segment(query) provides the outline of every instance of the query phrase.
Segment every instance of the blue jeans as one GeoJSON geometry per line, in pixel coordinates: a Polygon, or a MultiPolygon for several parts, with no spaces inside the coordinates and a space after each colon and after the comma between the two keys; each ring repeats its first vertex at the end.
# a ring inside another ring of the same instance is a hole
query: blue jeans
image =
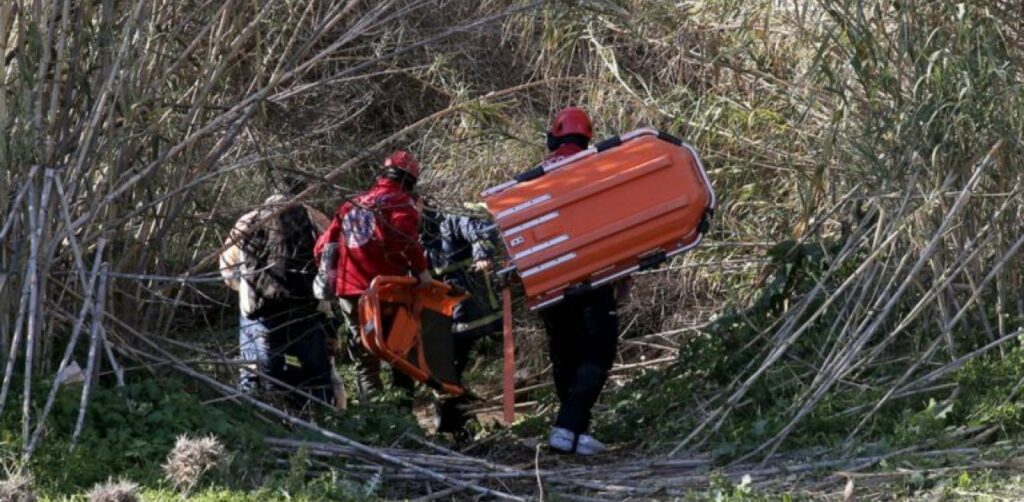
{"type": "Polygon", "coordinates": [[[249,394],[255,391],[259,380],[253,369],[265,374],[269,367],[269,358],[267,340],[268,330],[262,322],[240,315],[239,327],[240,358],[245,363],[240,369],[239,388],[241,392],[249,394]]]}

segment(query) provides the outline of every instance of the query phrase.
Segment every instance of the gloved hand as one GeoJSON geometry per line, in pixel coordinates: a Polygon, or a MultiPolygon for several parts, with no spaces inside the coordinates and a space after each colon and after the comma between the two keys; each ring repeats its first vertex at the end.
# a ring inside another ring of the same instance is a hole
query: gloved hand
{"type": "Polygon", "coordinates": [[[428,270],[423,270],[417,275],[418,281],[417,287],[422,288],[427,287],[432,284],[433,280],[428,270]]]}
{"type": "Polygon", "coordinates": [[[489,260],[478,260],[473,263],[473,270],[480,272],[484,272],[490,270],[492,267],[492,262],[489,260]]]}

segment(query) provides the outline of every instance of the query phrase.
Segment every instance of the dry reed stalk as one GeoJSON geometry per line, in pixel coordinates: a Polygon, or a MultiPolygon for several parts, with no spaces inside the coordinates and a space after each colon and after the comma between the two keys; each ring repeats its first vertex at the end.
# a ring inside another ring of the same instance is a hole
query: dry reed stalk
{"type": "Polygon", "coordinates": [[[98,352],[98,347],[101,342],[101,336],[102,324],[105,311],[104,305],[105,303],[107,278],[106,273],[109,269],[109,263],[103,263],[100,268],[99,279],[96,289],[95,300],[92,304],[90,339],[85,379],[81,396],[78,415],[71,441],[71,449],[75,447],[82,431],[94,382],[98,377],[98,373],[101,362],[98,352]]]}
{"type": "MultiPolygon", "coordinates": [[[[871,264],[881,251],[880,249],[867,258],[822,304],[800,327],[796,328],[797,322],[801,315],[819,295],[823,294],[832,269],[821,278],[816,285],[787,316],[784,324],[778,329],[773,337],[773,344],[768,355],[762,359],[758,368],[735,389],[731,391],[730,397],[718,408],[710,414],[684,439],[670,452],[668,456],[675,456],[709,426],[712,434],[723,425],[730,409],[736,406],[761,375],[765,373],[812,324],[817,318],[824,314],[834,301],[839,298],[839,294],[854,283],[854,279],[860,276],[871,264]]],[[[843,247],[835,261],[840,263],[852,256],[856,248],[853,243],[860,238],[858,234],[854,234],[843,247]]],[[[893,233],[886,242],[895,240],[897,234],[893,233]]],[[[868,221],[866,217],[862,225],[862,230],[868,221]]],[[[757,360],[752,360],[750,364],[755,364],[757,360]]]]}
{"type": "Polygon", "coordinates": [[[792,431],[800,420],[810,412],[813,407],[850,368],[856,355],[860,352],[867,342],[878,330],[897,304],[911,283],[909,278],[913,277],[924,267],[928,260],[938,249],[943,237],[963,208],[981,179],[986,167],[992,166],[992,159],[1002,146],[1002,141],[998,141],[988,152],[985,158],[975,166],[972,175],[930,241],[924,248],[913,267],[906,275],[908,279],[901,282],[893,294],[887,297],[885,302],[874,316],[873,320],[859,335],[845,357],[837,362],[837,368],[831,372],[830,377],[822,383],[785,427],[769,440],[746,455],[744,459],[758,454],[767,449],[766,459],[775,453],[783,441],[792,431]]]}
{"type": "Polygon", "coordinates": [[[0,414],[3,413],[11,381],[13,380],[13,373],[22,337],[24,321],[29,297],[29,282],[25,280],[21,291],[18,310],[15,321],[13,334],[8,349],[8,358],[5,367],[3,383],[0,387],[0,414]]]}
{"type": "Polygon", "coordinates": [[[33,382],[32,375],[35,363],[35,353],[39,335],[42,310],[41,306],[43,297],[42,288],[40,248],[46,222],[46,217],[54,174],[52,170],[46,168],[43,182],[42,193],[36,212],[32,214],[32,200],[30,196],[30,212],[29,216],[31,237],[30,244],[30,253],[26,273],[30,290],[26,335],[22,405],[22,438],[28,438],[30,433],[32,404],[31,394],[33,382]]]}
{"type": "MultiPolygon", "coordinates": [[[[923,311],[928,302],[938,297],[940,291],[945,290],[957,275],[964,272],[969,263],[979,256],[985,248],[981,245],[991,233],[991,221],[978,231],[977,235],[969,241],[969,245],[963,249],[970,253],[956,262],[952,271],[942,271],[935,283],[909,311],[900,322],[875,348],[864,360],[863,364],[869,364],[881,353],[882,349],[894,340],[896,336],[910,325],[912,320],[923,311]]],[[[898,380],[894,383],[883,397],[862,418],[859,424],[847,435],[846,444],[852,444],[853,439],[872,416],[876,413],[898,392],[908,393],[907,389],[900,389],[906,381],[922,364],[929,360],[937,345],[937,339],[915,363],[910,366],[898,380]]],[[[942,331],[947,341],[951,335],[951,329],[956,320],[946,317],[942,331]]],[[[995,213],[996,217],[1010,206],[1005,202],[995,213]]],[[[992,271],[1000,270],[1007,261],[1005,257],[992,271]]],[[[1005,340],[1005,332],[1000,338],[1005,340]]],[[[1013,250],[1008,254],[1013,255],[1013,250]]]]}
{"type": "Polygon", "coordinates": [[[26,180],[17,192],[9,205],[9,213],[5,220],[3,227],[0,227],[0,243],[2,243],[6,237],[8,232],[13,228],[14,223],[17,219],[18,212],[16,209],[28,192],[34,178],[38,170],[38,166],[32,166],[26,176],[26,180]]]}
{"type": "MultiPolygon", "coordinates": [[[[25,266],[17,316],[14,325],[14,330],[9,347],[8,358],[5,370],[3,383],[0,392],[0,415],[3,412],[11,382],[13,378],[13,372],[26,324],[26,316],[34,312],[29,305],[29,301],[32,295],[32,282],[29,278],[33,275],[34,268],[32,261],[32,254],[30,249],[30,262],[25,266]]],[[[36,210],[38,196],[35,177],[28,180],[28,199],[26,205],[26,218],[28,222],[27,229],[30,239],[35,235],[36,210]]],[[[31,172],[36,173],[36,169],[31,172]]]]}
{"type": "MultiPolygon", "coordinates": [[[[521,497],[490,489],[454,478],[427,468],[416,465],[374,448],[370,447],[296,417],[246,394],[238,394],[237,398],[267,413],[294,425],[316,432],[333,441],[343,444],[371,457],[387,463],[402,466],[430,479],[452,485],[466,488],[481,494],[505,500],[526,500],[521,497]]],[[[205,384],[213,389],[226,395],[233,395],[237,392],[230,387],[221,383],[216,380],[196,371],[177,361],[169,363],[173,368],[182,373],[205,384]]],[[[155,361],[161,361],[160,357],[149,355],[145,356],[155,361]]],[[[164,357],[170,356],[165,353],[164,357]]]]}
{"type": "MultiPolygon", "coordinates": [[[[103,261],[103,254],[106,243],[106,239],[101,238],[97,243],[91,272],[85,289],[85,296],[82,302],[82,306],[78,314],[74,319],[72,331],[60,363],[56,372],[59,376],[70,363],[87,315],[94,309],[94,293],[101,270],[100,266],[103,261]]],[[[54,404],[61,382],[55,378],[52,384],[46,401],[37,421],[36,428],[28,442],[24,454],[25,459],[30,458],[38,446],[45,427],[45,422],[54,404]]]]}
{"type": "Polygon", "coordinates": [[[112,350],[111,344],[107,337],[105,329],[100,325],[100,341],[116,379],[116,386],[123,388],[125,385],[124,373],[123,369],[117,361],[112,350]]]}

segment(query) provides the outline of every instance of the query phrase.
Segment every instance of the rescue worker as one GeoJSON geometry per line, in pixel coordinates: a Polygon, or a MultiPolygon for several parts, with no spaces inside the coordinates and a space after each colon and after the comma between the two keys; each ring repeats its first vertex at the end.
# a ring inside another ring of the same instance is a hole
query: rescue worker
{"type": "MultiPolygon", "coordinates": [[[[240,326],[239,337],[241,360],[248,362],[240,370],[238,389],[242,392],[251,394],[257,390],[262,374],[304,391],[323,401],[330,401],[330,394],[338,392],[339,383],[335,379],[326,349],[333,334],[325,326],[328,321],[312,294],[312,283],[315,266],[312,259],[312,245],[320,230],[326,227],[329,220],[324,214],[304,204],[288,202],[301,185],[298,180],[286,178],[279,189],[258,208],[241,217],[229,233],[225,250],[220,257],[221,273],[228,286],[239,293],[240,326]]],[[[289,396],[299,408],[306,406],[306,398],[289,396]]]]}
{"type": "MultiPolygon", "coordinates": [[[[357,195],[340,205],[326,231],[317,239],[314,252],[318,264],[329,246],[337,251],[336,265],[329,280],[333,295],[338,297],[342,315],[349,337],[349,345],[356,367],[358,388],[361,400],[365,400],[371,391],[383,391],[379,359],[362,348],[359,342],[357,302],[374,278],[381,275],[404,275],[410,273],[418,278],[420,285],[428,285],[432,280],[428,268],[428,262],[418,236],[420,216],[413,191],[420,174],[420,164],[410,152],[399,150],[385,158],[384,168],[370,189],[357,195]]],[[[392,381],[396,386],[410,392],[414,382],[401,372],[392,371],[392,381]]],[[[411,407],[411,398],[407,404],[411,407]]]]}
{"type": "MultiPolygon", "coordinates": [[[[599,287],[573,291],[560,302],[540,310],[539,314],[542,319],[548,339],[552,372],[560,407],[547,443],[554,451],[583,455],[593,455],[607,450],[603,444],[588,433],[591,420],[591,411],[607,380],[617,350],[618,336],[618,318],[615,285],[606,284],[599,287]]],[[[585,111],[577,107],[569,107],[560,111],[555,117],[547,136],[547,146],[550,152],[543,165],[550,165],[587,149],[593,136],[591,120],[585,111]]]]}
{"type": "MultiPolygon", "coordinates": [[[[460,381],[469,359],[469,354],[477,339],[501,332],[502,322],[500,307],[491,279],[487,273],[491,269],[498,236],[495,225],[489,221],[468,216],[441,212],[431,204],[425,204],[423,214],[422,241],[432,268],[433,275],[447,284],[468,292],[471,296],[455,307],[452,322],[454,367],[457,377],[460,381]]],[[[468,396],[442,398],[436,406],[437,433],[450,433],[458,437],[466,435],[465,426],[469,419],[464,408],[469,402],[468,396]]]]}

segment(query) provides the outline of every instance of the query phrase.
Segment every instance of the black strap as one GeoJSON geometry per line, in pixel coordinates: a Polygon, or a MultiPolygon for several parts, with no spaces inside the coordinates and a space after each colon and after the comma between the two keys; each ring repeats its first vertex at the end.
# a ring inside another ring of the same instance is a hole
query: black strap
{"type": "Polygon", "coordinates": [[[539,165],[529,170],[519,174],[514,177],[515,181],[520,183],[532,180],[540,177],[545,174],[544,167],[543,165],[539,165]]]}
{"type": "Polygon", "coordinates": [[[596,148],[597,152],[602,152],[608,149],[616,147],[622,144],[621,136],[614,136],[597,143],[596,148]]]}
{"type": "Polygon", "coordinates": [[[660,250],[639,260],[638,269],[642,271],[655,268],[667,260],[667,256],[666,251],[660,250]]]}
{"type": "Polygon", "coordinates": [[[682,146],[682,140],[666,132],[659,130],[657,137],[662,140],[673,144],[677,146],[682,146]]]}

